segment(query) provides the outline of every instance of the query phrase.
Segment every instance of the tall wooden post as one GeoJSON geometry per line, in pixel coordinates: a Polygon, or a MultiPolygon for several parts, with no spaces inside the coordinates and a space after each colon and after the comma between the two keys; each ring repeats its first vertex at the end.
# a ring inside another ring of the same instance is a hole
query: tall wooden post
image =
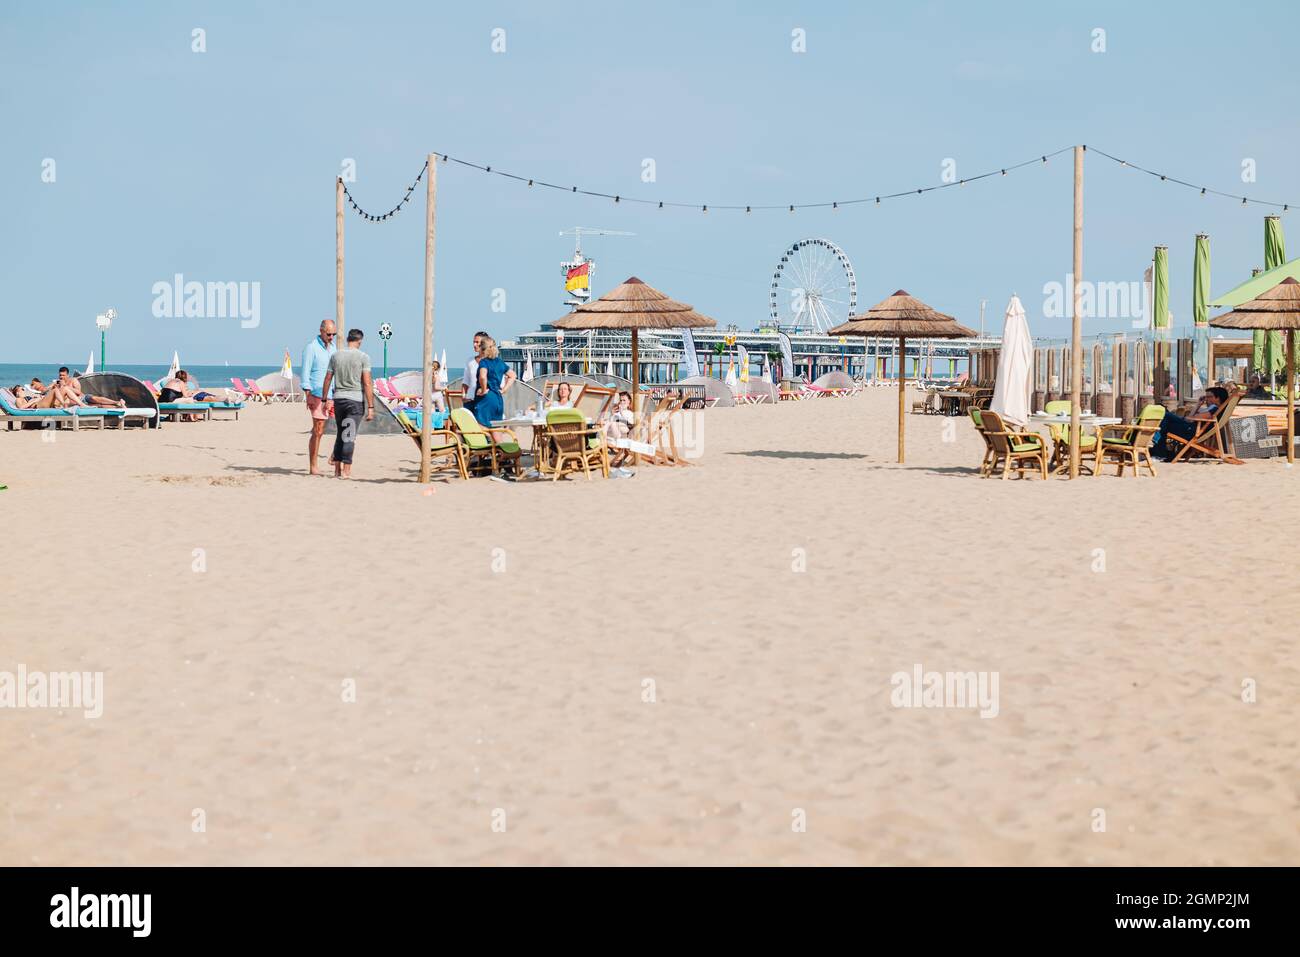
{"type": "Polygon", "coordinates": [[[430,464],[433,374],[432,370],[434,321],[433,316],[433,302],[435,283],[435,235],[436,185],[437,155],[430,152],[427,157],[426,232],[423,334],[422,402],[421,415],[421,461],[419,471],[419,481],[426,484],[430,479],[430,464]]]}
{"type": "Polygon", "coordinates": [[[898,389],[898,463],[904,463],[904,417],[906,372],[906,349],[905,345],[906,341],[904,337],[899,337],[898,389]]]}
{"type": "Polygon", "coordinates": [[[632,393],[632,409],[635,423],[639,422],[639,368],[638,345],[638,330],[634,327],[631,331],[631,367],[632,393]]]}
{"type": "Polygon", "coordinates": [[[1076,146],[1074,150],[1073,233],[1073,264],[1071,373],[1071,413],[1069,467],[1068,474],[1071,479],[1078,478],[1080,467],[1080,422],[1082,382],[1081,288],[1083,261],[1083,180],[1084,146],[1076,146]]]}
{"type": "Polygon", "coordinates": [[[336,315],[335,319],[336,331],[340,337],[346,338],[346,331],[344,327],[344,186],[343,181],[340,176],[336,181],[336,315]]]}
{"type": "Polygon", "coordinates": [[[1295,358],[1294,347],[1295,329],[1287,329],[1285,337],[1286,361],[1287,418],[1286,435],[1287,457],[1288,467],[1294,463],[1295,425],[1295,358]]]}

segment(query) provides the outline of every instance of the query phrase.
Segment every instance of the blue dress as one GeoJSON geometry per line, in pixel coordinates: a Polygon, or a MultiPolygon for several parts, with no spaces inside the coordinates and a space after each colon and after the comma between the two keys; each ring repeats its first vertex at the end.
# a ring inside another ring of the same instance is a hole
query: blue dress
{"type": "Polygon", "coordinates": [[[504,406],[501,385],[507,370],[506,362],[498,357],[492,359],[484,358],[479,360],[479,370],[487,373],[487,392],[474,403],[473,412],[477,421],[484,426],[490,426],[493,420],[500,421],[504,416],[504,406]]]}

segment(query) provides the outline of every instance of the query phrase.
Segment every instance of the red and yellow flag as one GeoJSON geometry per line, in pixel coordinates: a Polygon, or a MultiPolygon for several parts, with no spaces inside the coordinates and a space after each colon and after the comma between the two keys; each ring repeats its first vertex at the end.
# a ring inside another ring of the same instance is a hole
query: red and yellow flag
{"type": "Polygon", "coordinates": [[[589,286],[589,269],[590,263],[582,263],[584,264],[567,269],[565,287],[566,291],[572,291],[578,289],[587,289],[589,286]]]}

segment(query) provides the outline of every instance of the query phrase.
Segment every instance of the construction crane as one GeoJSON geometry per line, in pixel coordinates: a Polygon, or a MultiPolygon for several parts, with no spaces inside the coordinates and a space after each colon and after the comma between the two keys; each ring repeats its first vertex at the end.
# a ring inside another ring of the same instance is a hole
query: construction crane
{"type": "Polygon", "coordinates": [[[565,300],[564,304],[572,307],[585,303],[590,297],[590,281],[596,262],[583,256],[581,246],[583,236],[634,236],[635,233],[608,229],[578,226],[559,232],[560,236],[571,235],[575,237],[575,251],[572,259],[561,263],[562,274],[565,278],[566,291],[573,297],[565,300]]]}

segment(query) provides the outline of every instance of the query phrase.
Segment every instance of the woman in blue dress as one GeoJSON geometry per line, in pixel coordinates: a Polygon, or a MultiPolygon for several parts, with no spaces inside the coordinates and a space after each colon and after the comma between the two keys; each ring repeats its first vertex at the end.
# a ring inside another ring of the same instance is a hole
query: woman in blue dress
{"type": "Polygon", "coordinates": [[[483,351],[477,370],[478,386],[475,392],[476,400],[473,407],[473,412],[477,421],[485,427],[490,427],[493,421],[499,421],[504,418],[503,391],[508,388],[515,378],[515,374],[499,356],[499,350],[495,340],[488,338],[483,342],[483,351]]]}

